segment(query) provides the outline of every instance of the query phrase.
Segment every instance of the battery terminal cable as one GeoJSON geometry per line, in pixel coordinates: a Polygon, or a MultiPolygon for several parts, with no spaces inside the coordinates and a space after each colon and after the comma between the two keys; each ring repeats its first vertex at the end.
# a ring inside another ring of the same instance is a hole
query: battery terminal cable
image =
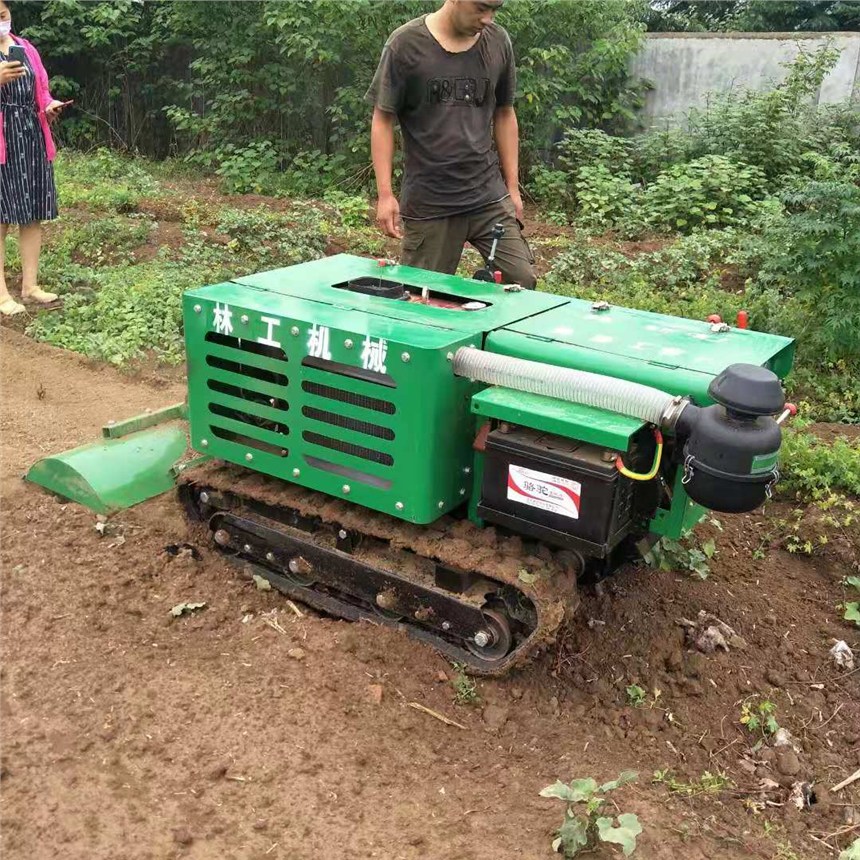
{"type": "Polygon", "coordinates": [[[655,427],[653,431],[657,445],[654,460],[651,468],[648,473],[639,473],[633,472],[627,469],[624,465],[621,454],[616,458],[615,463],[617,469],[621,474],[630,479],[638,481],[648,481],[653,479],[657,474],[662,460],[663,444],[663,437],[661,431],[655,427]]]}

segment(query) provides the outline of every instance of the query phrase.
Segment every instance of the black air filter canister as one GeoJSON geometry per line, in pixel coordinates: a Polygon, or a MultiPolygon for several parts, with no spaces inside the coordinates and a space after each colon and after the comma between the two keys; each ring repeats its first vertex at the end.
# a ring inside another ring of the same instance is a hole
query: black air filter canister
{"type": "Polygon", "coordinates": [[[780,426],[772,416],[782,410],[786,401],[778,377],[769,370],[755,365],[735,364],[725,369],[709,386],[709,394],[717,405],[705,408],[686,407],[679,422],[678,435],[688,437],[684,446],[685,490],[694,501],[712,510],[730,513],[751,511],[763,503],[778,475],[777,469],[781,435],[780,426]]]}

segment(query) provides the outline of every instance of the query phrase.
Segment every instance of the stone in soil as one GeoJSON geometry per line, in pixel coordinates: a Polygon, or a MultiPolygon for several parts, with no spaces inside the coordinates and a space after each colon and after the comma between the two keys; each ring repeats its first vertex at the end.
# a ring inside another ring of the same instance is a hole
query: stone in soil
{"type": "Polygon", "coordinates": [[[779,772],[785,776],[794,776],[798,774],[801,768],[800,761],[794,750],[789,747],[779,749],[776,759],[776,766],[779,772]]]}
{"type": "Polygon", "coordinates": [[[493,704],[489,704],[483,709],[482,718],[486,726],[488,731],[498,731],[504,726],[508,719],[509,711],[507,706],[493,704]]]}

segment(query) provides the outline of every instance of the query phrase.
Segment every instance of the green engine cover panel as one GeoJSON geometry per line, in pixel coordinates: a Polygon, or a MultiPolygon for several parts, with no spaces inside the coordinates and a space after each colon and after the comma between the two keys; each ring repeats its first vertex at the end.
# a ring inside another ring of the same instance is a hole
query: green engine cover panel
{"type": "Polygon", "coordinates": [[[184,321],[188,367],[190,439],[195,450],[417,523],[429,523],[464,501],[470,490],[474,420],[470,414],[471,396],[482,387],[452,374],[451,358],[459,347],[482,344],[491,329],[565,303],[565,298],[527,292],[506,292],[499,286],[397,266],[379,267],[375,261],[342,255],[190,291],[184,295],[184,321]],[[412,286],[412,302],[359,294],[343,288],[348,279],[378,277],[412,286]],[[434,299],[452,306],[424,305],[419,299],[425,286],[434,299]],[[463,309],[467,302],[480,302],[484,307],[463,309]]]}
{"type": "Polygon", "coordinates": [[[616,307],[596,311],[589,302],[572,298],[566,305],[509,325],[489,336],[485,348],[492,352],[601,374],[649,385],[675,395],[689,396],[700,405],[712,403],[706,392],[711,380],[731,363],[746,363],[768,367],[782,379],[791,369],[794,352],[794,340],[775,335],[730,327],[728,331],[713,331],[711,323],[616,307]]]}
{"type": "Polygon", "coordinates": [[[319,302],[338,308],[341,314],[354,311],[467,333],[473,338],[511,323],[565,304],[570,300],[562,296],[528,291],[506,292],[497,285],[398,265],[380,267],[376,261],[350,255],[337,255],[327,258],[282,269],[236,278],[234,283],[268,292],[268,302],[286,296],[319,302]],[[353,292],[342,287],[348,280],[363,278],[381,278],[414,287],[417,292],[426,287],[433,293],[486,304],[484,309],[467,311],[425,305],[417,302],[404,302],[353,292]]]}

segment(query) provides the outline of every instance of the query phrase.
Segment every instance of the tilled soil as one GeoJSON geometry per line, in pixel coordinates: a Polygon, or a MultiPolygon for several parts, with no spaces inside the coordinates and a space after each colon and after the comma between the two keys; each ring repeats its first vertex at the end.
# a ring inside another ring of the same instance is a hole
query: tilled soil
{"type": "Polygon", "coordinates": [[[452,667],[435,652],[390,629],[320,617],[270,591],[259,591],[187,528],[174,496],[165,496],[113,517],[99,533],[95,515],[22,482],[21,475],[36,458],[95,438],[102,423],[182,400],[183,387],[135,381],[2,328],[2,362],[2,652],[0,850],[9,858],[441,858],[549,858],[552,832],[563,820],[561,803],[537,796],[555,778],[612,778],[626,768],[640,771],[638,782],[615,793],[618,808],[637,813],[644,828],[636,855],[645,858],[826,858],[857,834],[860,782],[834,794],[829,788],[860,767],[860,675],[836,669],[827,653],[834,639],[844,639],[860,653],[860,636],[840,618],[841,579],[851,572],[851,555],[789,556],[771,538],[777,520],[791,515],[785,503],[746,517],[721,517],[723,532],[712,531],[720,550],[704,583],[684,573],[629,567],[598,587],[583,588],[583,604],[554,647],[507,678],[476,681],[479,703],[455,704],[452,667]],[[774,702],[778,723],[792,732],[799,752],[762,744],[739,723],[743,700],[774,702]],[[700,609],[713,614],[738,632],[728,651],[708,655],[687,647],[678,618],[694,619],[700,609]],[[716,791],[691,796],[651,777],[668,769],[677,782],[691,784],[708,771],[731,780],[716,791]],[[793,783],[811,782],[817,803],[801,811],[786,801],[793,783]],[[174,619],[169,610],[180,602],[205,602],[205,609],[174,619]],[[624,690],[633,683],[646,691],[645,703],[635,708],[624,690]],[[411,703],[419,704],[461,724],[448,726],[411,703]]]}

